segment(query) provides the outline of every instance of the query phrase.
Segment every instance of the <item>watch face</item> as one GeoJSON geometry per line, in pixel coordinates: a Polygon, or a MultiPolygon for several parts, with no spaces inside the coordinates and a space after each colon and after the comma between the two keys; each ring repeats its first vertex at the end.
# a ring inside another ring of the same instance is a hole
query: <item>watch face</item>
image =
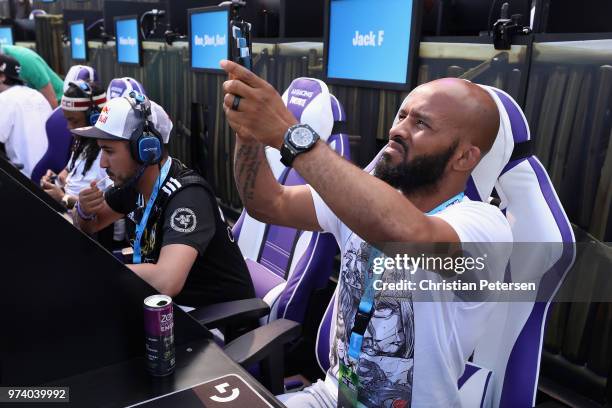
{"type": "Polygon", "coordinates": [[[298,148],[303,147],[308,147],[312,143],[314,136],[311,130],[307,128],[303,127],[298,127],[292,131],[290,137],[293,144],[298,148]]]}

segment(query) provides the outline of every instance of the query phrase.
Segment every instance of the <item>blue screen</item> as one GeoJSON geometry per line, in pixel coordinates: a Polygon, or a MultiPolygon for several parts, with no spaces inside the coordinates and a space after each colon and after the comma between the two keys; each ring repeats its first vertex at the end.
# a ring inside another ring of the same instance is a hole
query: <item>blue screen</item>
{"type": "Polygon", "coordinates": [[[117,46],[118,62],[138,64],[140,63],[138,24],[136,19],[128,19],[124,20],[120,20],[116,21],[116,36],[117,46]]]}
{"type": "Polygon", "coordinates": [[[86,60],[86,47],[87,45],[85,39],[85,28],[83,23],[79,23],[75,24],[70,24],[71,44],[72,59],[86,60]]]}
{"type": "Polygon", "coordinates": [[[220,69],[219,61],[223,59],[228,59],[229,51],[229,41],[228,25],[229,14],[228,10],[221,10],[217,11],[210,11],[191,14],[191,37],[190,41],[192,64],[192,68],[213,69],[220,69]]]}
{"type": "Polygon", "coordinates": [[[0,27],[0,46],[5,45],[13,45],[13,40],[12,31],[11,27],[0,27]]]}
{"type": "Polygon", "coordinates": [[[328,55],[328,77],[332,78],[396,83],[401,84],[406,83],[411,28],[413,0],[388,0],[382,1],[360,0],[331,0],[330,9],[328,55]]]}

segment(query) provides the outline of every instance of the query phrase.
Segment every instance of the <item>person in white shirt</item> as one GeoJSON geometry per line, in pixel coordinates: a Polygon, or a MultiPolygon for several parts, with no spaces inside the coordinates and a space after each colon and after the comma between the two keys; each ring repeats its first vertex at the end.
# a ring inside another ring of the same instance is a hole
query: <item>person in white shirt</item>
{"type": "Polygon", "coordinates": [[[19,76],[21,67],[15,59],[4,54],[0,54],[0,141],[4,146],[8,159],[29,178],[34,167],[46,152],[48,143],[45,128],[45,123],[51,112],[51,108],[45,98],[38,92],[25,86],[19,76]]]}
{"type": "MultiPolygon", "coordinates": [[[[305,230],[331,232],[342,250],[341,268],[331,330],[334,334],[330,354],[330,367],[325,382],[320,381],[300,392],[279,396],[287,407],[460,407],[457,381],[491,314],[492,302],[464,300],[460,293],[410,292],[377,291],[372,284],[372,263],[384,256],[372,243],[450,243],[451,248],[465,248],[473,243],[478,251],[483,244],[513,241],[510,226],[499,209],[487,203],[472,201],[462,195],[471,172],[491,148],[500,128],[499,111],[491,96],[482,88],[467,81],[447,77],[415,88],[402,104],[396,121],[389,132],[389,142],[372,175],[346,161],[321,142],[312,128],[297,123],[274,88],[251,72],[229,60],[220,63],[231,79],[224,83],[224,110],[229,123],[236,132],[235,180],[244,205],[249,214],[260,221],[305,230]],[[283,164],[294,167],[310,185],[282,187],[273,176],[266,159],[265,148],[280,149],[283,164]]],[[[511,252],[507,246],[500,252],[486,260],[487,273],[502,277],[511,252]]],[[[417,270],[417,275],[435,282],[446,278],[438,271],[417,270]]],[[[400,268],[386,267],[383,276],[390,281],[400,268]]]]}
{"type": "MultiPolygon", "coordinates": [[[[66,169],[58,175],[49,170],[41,180],[41,185],[46,192],[69,209],[73,208],[76,203],[80,190],[88,188],[93,181],[101,182],[101,188],[109,187],[113,184],[108,178],[105,170],[100,167],[100,149],[95,141],[75,137],[74,147],[66,169]]],[[[106,102],[106,93],[95,82],[76,80],[69,84],[62,98],[61,105],[63,113],[67,121],[69,130],[90,125],[95,122],[106,102]]]]}

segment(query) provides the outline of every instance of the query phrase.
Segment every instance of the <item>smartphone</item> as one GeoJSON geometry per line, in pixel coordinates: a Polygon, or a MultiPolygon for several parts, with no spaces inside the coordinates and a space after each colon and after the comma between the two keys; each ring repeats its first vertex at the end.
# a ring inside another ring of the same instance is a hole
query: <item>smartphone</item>
{"type": "Polygon", "coordinates": [[[238,16],[236,16],[230,23],[232,37],[231,46],[231,56],[232,60],[250,70],[252,70],[252,55],[251,32],[251,24],[245,21],[238,16]]]}

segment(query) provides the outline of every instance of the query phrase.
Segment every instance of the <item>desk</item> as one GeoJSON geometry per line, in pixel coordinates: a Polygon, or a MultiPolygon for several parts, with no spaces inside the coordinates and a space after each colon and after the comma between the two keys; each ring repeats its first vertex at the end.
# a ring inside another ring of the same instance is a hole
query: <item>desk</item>
{"type": "MultiPolygon", "coordinates": [[[[177,362],[175,371],[171,376],[158,378],[150,376],[146,370],[144,358],[139,358],[53,382],[46,385],[55,386],[70,387],[70,407],[125,407],[189,388],[202,383],[232,374],[242,377],[248,385],[266,401],[262,406],[283,407],[268,391],[243,369],[227,357],[219,347],[211,339],[189,343],[176,348],[177,362]]],[[[229,408],[237,407],[245,408],[244,401],[238,399],[220,405],[229,408]]],[[[187,405],[181,404],[180,407],[202,407],[210,405],[187,405]]],[[[58,408],[65,404],[52,404],[58,408]]],[[[246,387],[241,387],[241,391],[247,392],[246,387]]],[[[150,407],[145,403],[142,407],[150,407]]],[[[162,401],[157,399],[158,405],[162,401]]],[[[255,408],[255,404],[248,407],[255,408]]],[[[227,382],[222,379],[220,383],[227,382]]],[[[219,406],[212,401],[214,406],[219,406]]]]}
{"type": "MultiPolygon", "coordinates": [[[[192,387],[207,381],[234,374],[244,379],[242,386],[245,395],[251,391],[262,396],[258,401],[268,407],[283,407],[263,387],[238,365],[231,361],[212,340],[210,332],[179,308],[174,309],[174,329],[177,365],[174,374],[165,378],[154,378],[148,374],[145,363],[143,299],[157,292],[91,239],[79,231],[46,204],[37,188],[7,166],[0,167],[0,230],[12,232],[9,239],[1,239],[3,260],[1,265],[3,294],[0,298],[0,310],[4,311],[0,334],[0,387],[47,385],[69,387],[70,404],[52,403],[43,404],[17,403],[14,407],[124,407],[192,387]]],[[[223,403],[222,407],[257,408],[257,401],[247,404],[238,399],[223,403]]],[[[235,381],[228,388],[227,398],[236,385],[235,381]]],[[[193,406],[181,403],[170,406],[176,407],[193,406]]],[[[200,393],[200,400],[209,397],[200,393]]]]}

